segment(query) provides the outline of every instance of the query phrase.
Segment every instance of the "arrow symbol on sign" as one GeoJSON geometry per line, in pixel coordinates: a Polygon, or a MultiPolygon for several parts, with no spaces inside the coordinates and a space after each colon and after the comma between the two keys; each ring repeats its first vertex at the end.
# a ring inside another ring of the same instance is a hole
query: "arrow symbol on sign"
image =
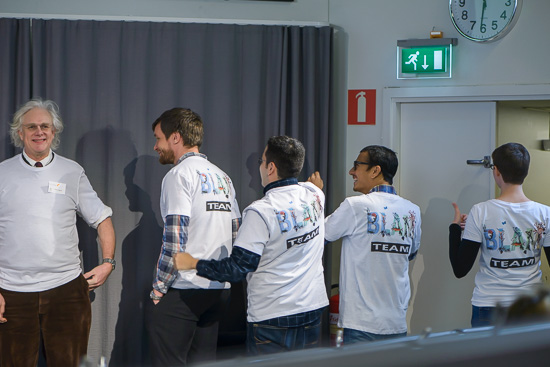
{"type": "Polygon", "coordinates": [[[427,63],[426,59],[426,55],[424,55],[424,64],[422,66],[425,71],[429,66],[427,63]]]}

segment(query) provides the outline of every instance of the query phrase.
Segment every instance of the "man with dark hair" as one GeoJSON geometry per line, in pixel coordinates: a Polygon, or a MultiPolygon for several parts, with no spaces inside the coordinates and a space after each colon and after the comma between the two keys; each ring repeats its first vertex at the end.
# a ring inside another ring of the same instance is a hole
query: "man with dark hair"
{"type": "Polygon", "coordinates": [[[10,131],[13,144],[24,149],[21,153],[0,163],[0,366],[36,366],[39,359],[39,351],[42,347],[48,366],[78,366],[81,359],[87,352],[92,315],[89,291],[103,285],[115,267],[115,233],[111,219],[112,210],[101,201],[92,187],[82,167],[77,163],[54,152],[60,142],[59,135],[64,127],[56,104],[49,100],[33,99],[24,104],[14,115],[10,131]],[[101,264],[82,275],[78,235],[76,226],[77,214],[91,227],[97,229],[102,258],[101,264]]]}
{"type": "Polygon", "coordinates": [[[196,269],[196,274],[207,279],[222,281],[239,281],[247,277],[248,308],[247,347],[249,354],[253,355],[308,348],[318,346],[320,338],[321,311],[328,303],[324,282],[322,264],[324,228],[324,196],[322,191],[310,183],[298,183],[297,178],[302,168],[305,155],[304,147],[298,140],[285,136],[270,137],[259,164],[261,178],[265,196],[249,205],[243,212],[243,222],[237,236],[231,257],[220,260],[198,260],[186,252],[175,255],[176,267],[180,270],[196,269]]]}
{"type": "Polygon", "coordinates": [[[528,151],[523,145],[516,143],[508,143],[496,148],[492,154],[494,164],[492,166],[494,180],[501,191],[499,197],[474,205],[468,215],[461,214],[457,204],[453,203],[455,214],[453,221],[449,228],[449,256],[454,273],[457,278],[463,277],[471,270],[481,246],[480,268],[475,278],[475,286],[472,299],[472,327],[487,326],[493,324],[497,304],[506,307],[510,305],[521,291],[529,290],[541,282],[540,259],[543,246],[548,259],[550,255],[550,238],[547,234],[550,218],[550,207],[527,199],[521,186],[528,173],[530,158],[528,151]]]}
{"type": "Polygon", "coordinates": [[[498,170],[506,183],[518,185],[522,185],[526,177],[527,177],[530,163],[530,156],[528,151],[523,145],[516,143],[509,143],[501,146],[494,150],[492,155],[494,166],[498,165],[499,169],[498,170]]]}
{"type": "Polygon", "coordinates": [[[277,168],[277,170],[279,177],[290,178],[297,178],[301,171],[305,157],[305,150],[299,140],[291,139],[285,136],[276,136],[269,139],[267,145],[265,152],[265,158],[267,162],[273,162],[277,168]]]}
{"type": "MultiPolygon", "coordinates": [[[[363,195],[348,197],[325,221],[325,240],[332,241],[343,238],[339,288],[340,292],[339,318],[338,326],[344,329],[344,345],[360,341],[370,341],[405,336],[407,332],[406,314],[410,297],[409,262],[415,258],[420,245],[421,230],[420,210],[418,206],[397,195],[395,188],[391,185],[398,166],[396,154],[391,150],[382,146],[366,146],[360,153],[349,172],[354,182],[353,190],[363,195]]],[[[322,181],[312,176],[312,181],[322,188],[322,181]]]]}
{"type": "Polygon", "coordinates": [[[215,359],[219,321],[229,298],[230,284],[225,282],[213,282],[197,276],[194,272],[178,272],[174,266],[173,255],[181,250],[208,259],[224,259],[232,250],[232,243],[240,224],[240,214],[232,181],[226,173],[208,161],[206,156],[199,151],[203,138],[203,125],[200,116],[189,109],[175,108],[163,113],[152,125],[156,142],[154,149],[159,155],[160,164],[175,164],[163,179],[160,205],[164,226],[163,243],[155,274],[151,295],[154,305],[150,325],[153,362],[155,366],[174,366],[211,359],[215,359]]]}

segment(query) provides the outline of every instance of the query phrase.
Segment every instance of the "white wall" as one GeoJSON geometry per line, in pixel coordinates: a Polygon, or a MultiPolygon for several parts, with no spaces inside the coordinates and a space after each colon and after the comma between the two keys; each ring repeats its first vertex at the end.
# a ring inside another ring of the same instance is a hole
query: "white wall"
{"type": "MultiPolygon", "coordinates": [[[[550,23],[546,20],[550,11],[550,0],[524,0],[519,20],[512,31],[501,40],[487,44],[478,44],[461,37],[454,28],[449,16],[448,1],[440,0],[329,0],[329,22],[342,29],[336,40],[347,44],[339,47],[349,50],[347,64],[341,66],[336,75],[346,79],[348,89],[377,89],[377,126],[352,126],[346,128],[346,156],[342,163],[342,175],[346,174],[350,162],[354,160],[359,150],[369,144],[383,143],[382,116],[388,111],[382,111],[382,96],[385,88],[429,87],[442,86],[446,87],[479,85],[483,86],[550,83],[548,35],[550,31],[550,23]],[[404,39],[428,38],[432,28],[443,31],[444,37],[458,38],[458,44],[454,51],[453,79],[409,80],[396,80],[396,41],[404,39]]],[[[340,110],[335,123],[342,127],[346,125],[346,110],[340,110]]],[[[347,195],[352,194],[351,179],[346,180],[347,195]]],[[[339,90],[338,98],[345,99],[345,90],[339,90]]],[[[345,106],[345,100],[339,104],[345,106]]]]}

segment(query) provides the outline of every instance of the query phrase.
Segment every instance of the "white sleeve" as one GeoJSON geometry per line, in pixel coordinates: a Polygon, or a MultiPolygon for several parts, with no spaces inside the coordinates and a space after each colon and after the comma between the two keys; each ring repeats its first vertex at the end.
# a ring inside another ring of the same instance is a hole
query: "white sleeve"
{"type": "MultiPolygon", "coordinates": [[[[238,219],[241,218],[241,215],[237,199],[236,194],[235,194],[233,202],[231,206],[232,217],[230,218],[234,219],[238,219]]],[[[231,189],[234,191],[231,191],[235,193],[235,190],[232,183],[231,184],[231,189]]]]}
{"type": "Polygon", "coordinates": [[[78,191],[77,213],[85,220],[87,224],[93,228],[97,228],[98,225],[108,217],[112,216],[112,209],[104,204],[92,187],[87,177],[83,171],[80,176],[78,191]]]}
{"type": "Polygon", "coordinates": [[[173,215],[180,215],[191,216],[192,200],[192,183],[180,174],[176,172],[170,171],[165,177],[162,184],[163,189],[162,193],[164,196],[163,200],[165,208],[164,216],[173,215]]]}
{"type": "Polygon", "coordinates": [[[259,213],[254,210],[244,210],[242,223],[235,240],[234,245],[255,253],[261,256],[264,250],[266,244],[269,240],[269,231],[266,223],[259,213]]]}
{"type": "Polygon", "coordinates": [[[356,216],[354,210],[347,198],[332,214],[325,219],[325,239],[331,242],[343,237],[351,234],[355,228],[356,216]]]}
{"type": "Polygon", "coordinates": [[[413,248],[411,252],[412,253],[417,252],[419,249],[421,241],[421,221],[420,208],[419,211],[416,215],[417,215],[417,217],[414,230],[413,248]]]}
{"type": "Polygon", "coordinates": [[[479,210],[477,210],[475,205],[470,211],[467,218],[462,238],[468,240],[480,243],[482,243],[484,234],[483,233],[482,219],[481,219],[479,214],[479,210]]]}

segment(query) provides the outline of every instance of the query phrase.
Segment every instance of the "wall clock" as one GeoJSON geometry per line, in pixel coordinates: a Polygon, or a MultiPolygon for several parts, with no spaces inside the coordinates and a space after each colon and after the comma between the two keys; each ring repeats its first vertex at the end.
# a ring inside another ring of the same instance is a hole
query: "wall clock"
{"type": "Polygon", "coordinates": [[[523,0],[449,0],[449,6],[450,16],[454,26],[462,36],[470,40],[478,42],[492,42],[506,35],[513,27],[518,20],[523,0]]]}

